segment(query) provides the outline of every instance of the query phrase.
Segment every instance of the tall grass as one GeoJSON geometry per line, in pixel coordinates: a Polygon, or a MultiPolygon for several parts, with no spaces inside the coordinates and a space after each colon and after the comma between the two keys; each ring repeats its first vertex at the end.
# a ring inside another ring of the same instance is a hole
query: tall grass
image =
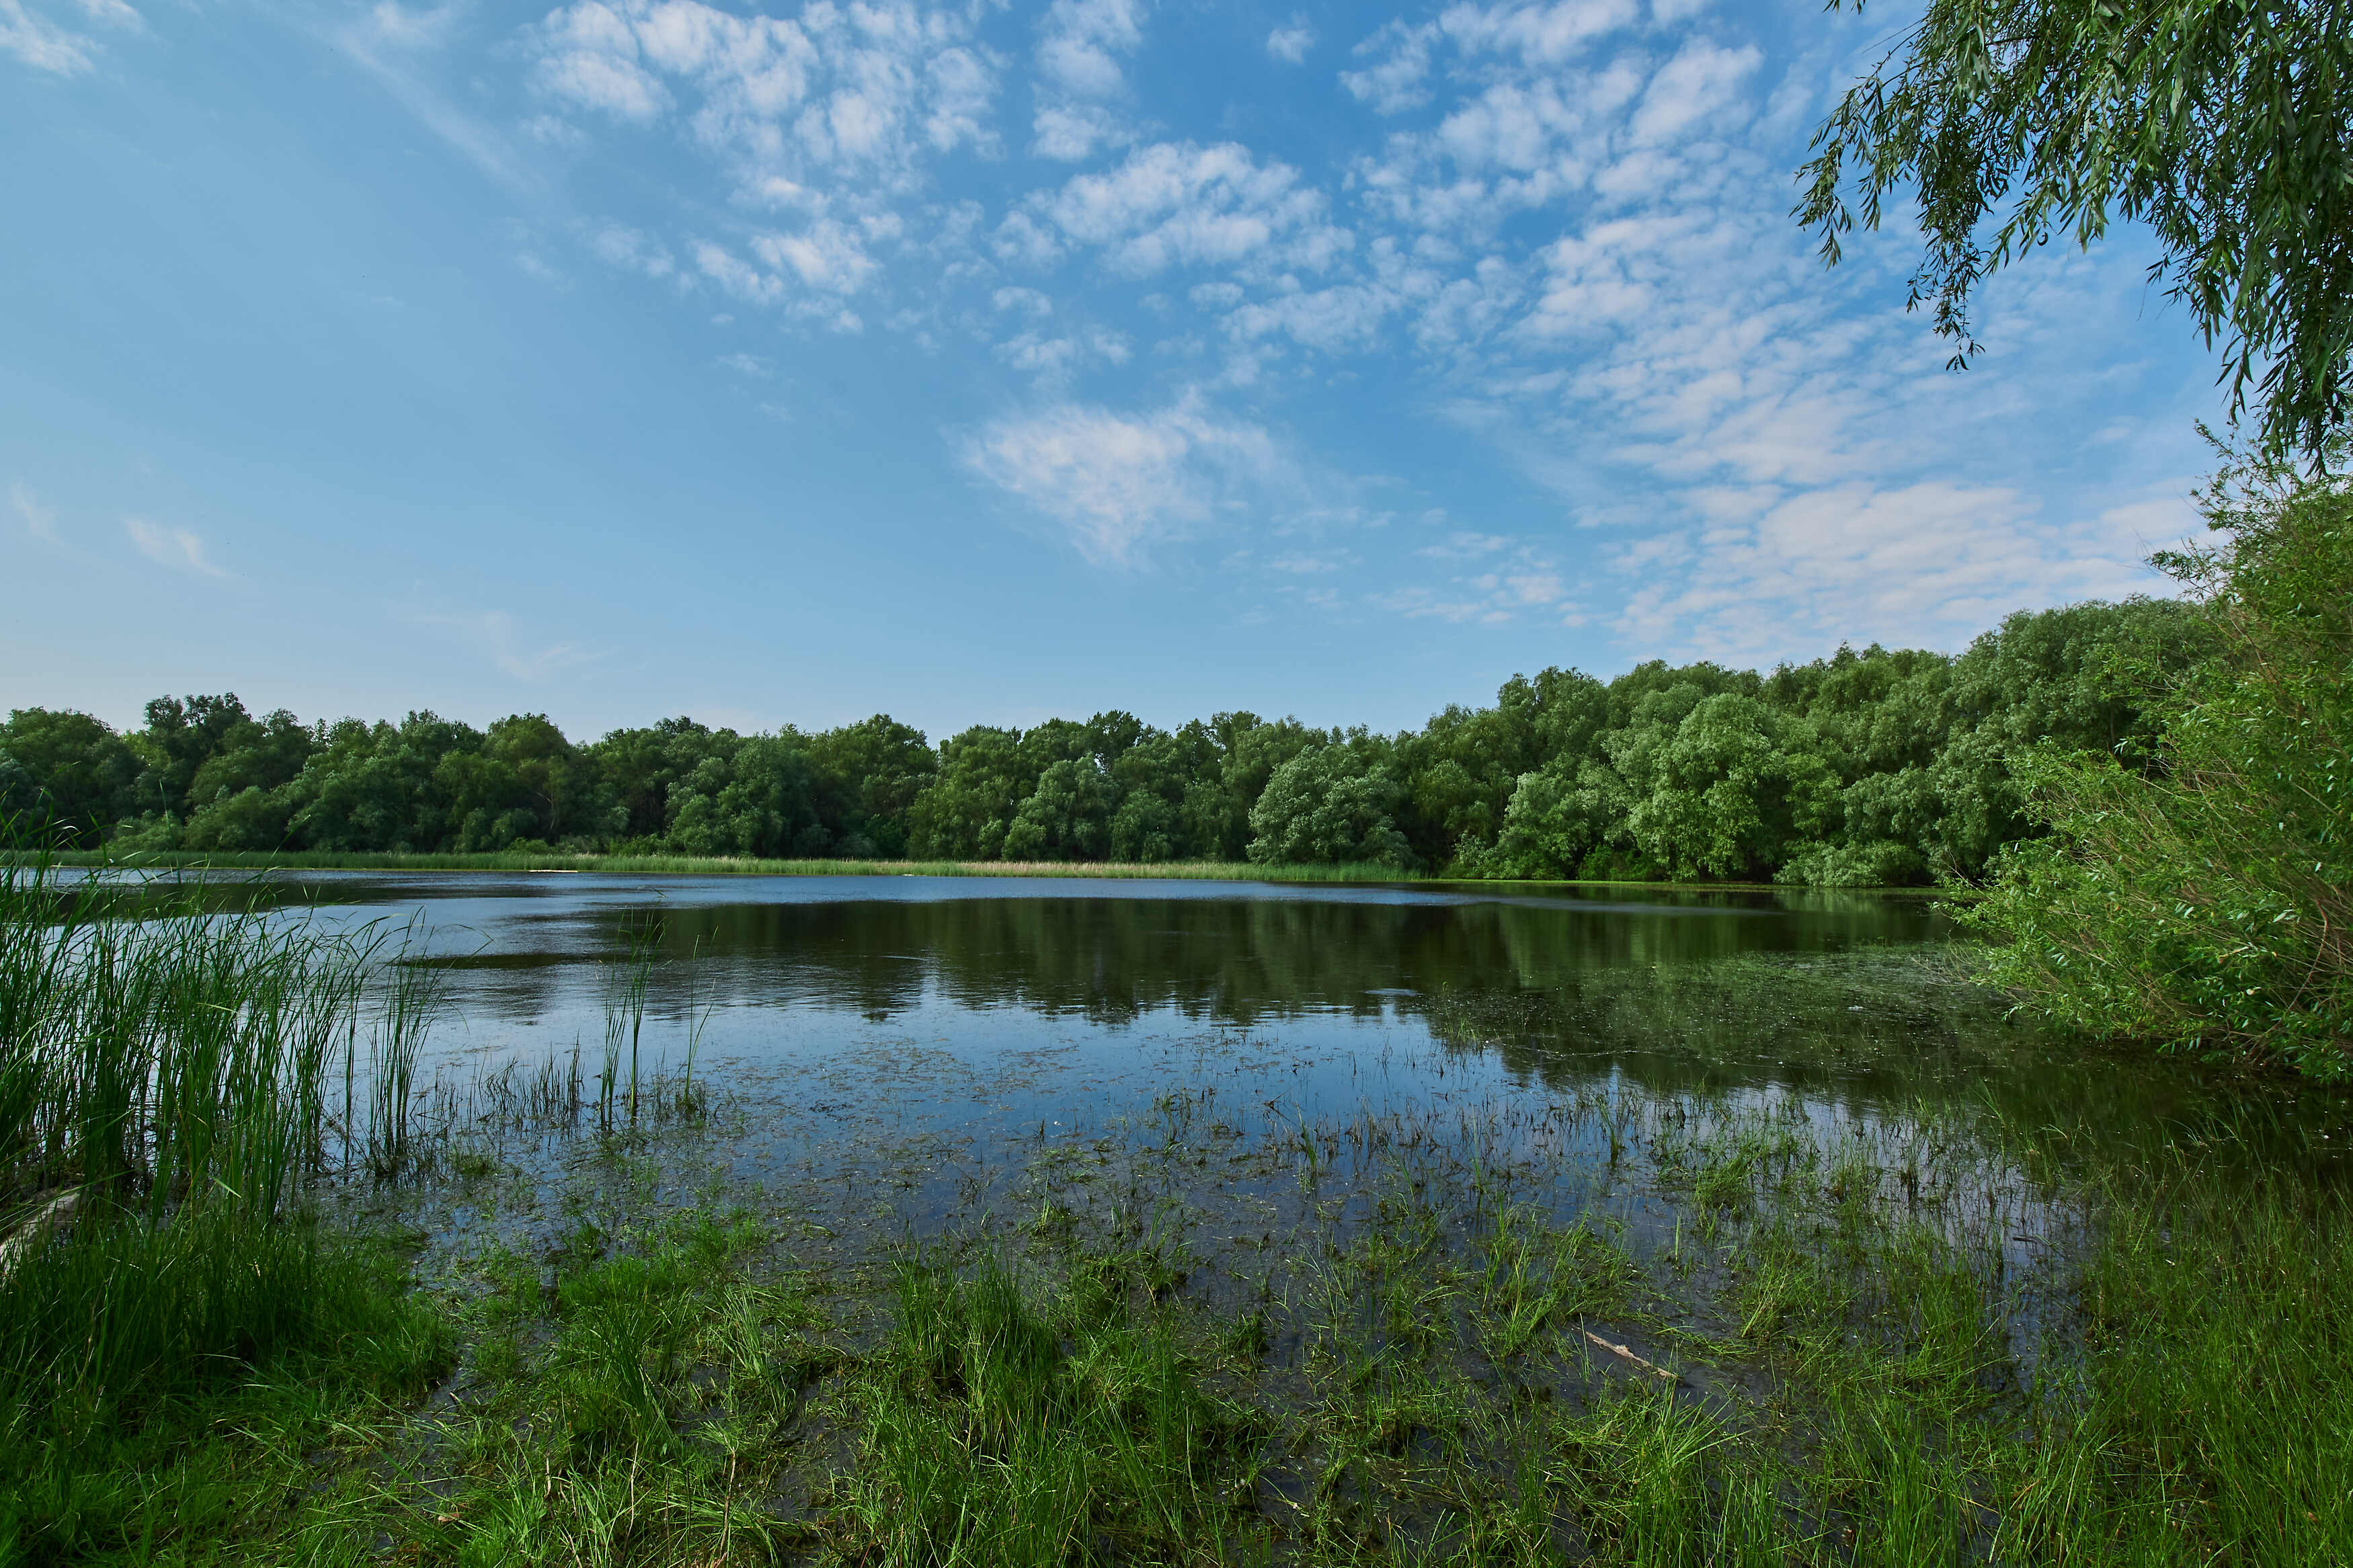
{"type": "MultiPolygon", "coordinates": [[[[412,1117],[417,1061],[427,1035],[447,1007],[445,972],[407,961],[410,944],[420,933],[413,925],[399,945],[395,962],[388,965],[380,1007],[371,1037],[370,1081],[373,1111],[365,1131],[366,1166],[380,1180],[396,1180],[415,1159],[412,1117]]],[[[350,1079],[351,1034],[347,1034],[346,1083],[350,1079]]]]}
{"type": "Polygon", "coordinates": [[[628,1121],[633,1127],[638,1120],[641,1082],[641,1047],[644,1019],[660,935],[659,913],[628,927],[626,956],[606,966],[604,977],[605,1031],[602,1070],[598,1081],[598,1115],[600,1131],[611,1132],[625,1103],[628,1121]],[[628,1079],[625,1096],[619,1079],[626,1053],[628,1079]]]}
{"type": "Polygon", "coordinates": [[[360,1142],[373,1165],[397,1169],[416,1050],[432,1010],[431,984],[396,965],[385,1006],[371,1006],[385,948],[375,932],[340,933],[263,911],[198,914],[192,905],[157,909],[118,889],[61,884],[37,855],[0,867],[0,1221],[9,1232],[0,1259],[0,1439],[13,1445],[74,1444],[111,1431],[171,1392],[322,1328],[359,1291],[342,1255],[299,1210],[301,1187],[327,1166],[331,1118],[324,1090],[339,1054],[346,1074],[345,1147],[360,1109],[348,1105],[351,1058],[373,1015],[374,1086],[360,1142]]]}

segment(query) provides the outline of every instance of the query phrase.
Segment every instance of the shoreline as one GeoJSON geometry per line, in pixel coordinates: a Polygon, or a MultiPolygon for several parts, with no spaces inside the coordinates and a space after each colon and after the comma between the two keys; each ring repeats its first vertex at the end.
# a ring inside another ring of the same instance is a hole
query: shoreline
{"type": "MultiPolygon", "coordinates": [[[[1969,898],[1976,890],[1937,885],[1821,887],[1749,881],[1692,882],[1565,879],[1509,879],[1443,876],[1370,864],[1266,866],[1249,862],[928,861],[865,859],[784,859],[676,855],[353,852],[152,852],[116,856],[102,850],[51,850],[42,857],[57,867],[138,870],[210,869],[241,871],[415,871],[692,876],[923,877],[1113,880],[1191,880],[1449,887],[1476,889],[1603,889],[1686,893],[1854,893],[1921,898],[1969,898]]],[[[0,853],[0,864],[30,861],[31,855],[0,853]]]]}

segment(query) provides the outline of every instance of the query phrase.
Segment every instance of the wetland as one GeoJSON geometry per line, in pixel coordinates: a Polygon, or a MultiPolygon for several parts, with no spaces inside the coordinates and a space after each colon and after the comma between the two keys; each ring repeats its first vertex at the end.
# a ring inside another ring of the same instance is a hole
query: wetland
{"type": "MultiPolygon", "coordinates": [[[[2342,1098],[2051,1034],[2012,1016],[1931,898],[1860,893],[1119,881],[304,872],[193,888],[115,889],[135,929],[243,930],[258,952],[356,954],[293,1060],[313,1058],[272,1228],[305,1237],[278,1318],[206,1286],[216,1331],[174,1370],[47,1379],[12,1365],[7,1527],[16,1560],[712,1563],[2327,1562],[2353,1554],[2353,1268],[2342,1098]]],[[[174,1126],[161,1070],[126,1095],[131,1200],[178,1224],[229,1205],[164,1172],[174,1126]]],[[[0,1313],[68,1348],[41,1279],[121,1229],[87,1200],[0,1282],[0,1313]]],[[[85,899],[105,880],[55,872],[44,899],[85,899]]]]}

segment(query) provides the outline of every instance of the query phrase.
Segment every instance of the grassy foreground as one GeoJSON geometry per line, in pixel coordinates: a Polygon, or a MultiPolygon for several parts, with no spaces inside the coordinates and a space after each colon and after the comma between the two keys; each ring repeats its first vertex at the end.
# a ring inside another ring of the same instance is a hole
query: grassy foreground
{"type": "MultiPolygon", "coordinates": [[[[429,1311],[435,1331],[362,1336],[355,1359],[281,1352],[151,1435],[70,1512],[18,1507],[23,1560],[643,1563],[2323,1563],[2353,1548],[2353,1213],[2284,1186],[2199,1191],[2190,1162],[2100,1193],[2102,1223],[2062,1268],[2021,1268],[2006,1238],[2028,1208],[1988,1205],[1956,1166],[1890,1141],[1822,1151],[1795,1124],[1724,1109],[1708,1120],[1593,1102],[1563,1114],[1659,1165],[1683,1218],[1668,1247],[1530,1202],[1537,1173],[1416,1147],[1407,1122],[1310,1125],[1236,1142],[1208,1102],[1174,1102],[1127,1135],[1044,1145],[1019,1175],[1020,1210],[924,1241],[845,1247],[839,1214],[743,1209],[716,1189],[681,1212],[650,1205],[651,1161],[617,1146],[548,1195],[562,1223],[535,1245],[485,1238],[379,1315],[429,1311]],[[1237,1236],[1217,1203],[1191,1200],[1204,1163],[1277,1199],[1266,1232],[1237,1236]],[[459,1346],[456,1377],[424,1399],[416,1374],[437,1331],[459,1346]]],[[[529,1206],[516,1171],[477,1167],[463,1202],[529,1206]]]]}

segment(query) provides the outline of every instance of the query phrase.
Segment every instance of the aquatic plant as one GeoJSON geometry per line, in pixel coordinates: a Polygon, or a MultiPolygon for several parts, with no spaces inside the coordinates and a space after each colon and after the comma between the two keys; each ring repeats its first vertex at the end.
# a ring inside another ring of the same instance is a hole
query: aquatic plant
{"type": "MultiPolygon", "coordinates": [[[[249,910],[211,913],[143,891],[60,880],[38,856],[0,868],[0,1200],[9,1221],[0,1268],[0,1476],[44,1476],[58,1486],[103,1459],[109,1443],[181,1395],[282,1351],[322,1343],[362,1321],[416,1325],[372,1263],[301,1212],[301,1191],[328,1163],[325,1082],[337,1043],[349,1047],[378,963],[373,937],[324,931],[301,919],[249,910]]],[[[360,1140],[374,1154],[388,1149],[404,1097],[376,1101],[376,1121],[360,1140]]]]}

